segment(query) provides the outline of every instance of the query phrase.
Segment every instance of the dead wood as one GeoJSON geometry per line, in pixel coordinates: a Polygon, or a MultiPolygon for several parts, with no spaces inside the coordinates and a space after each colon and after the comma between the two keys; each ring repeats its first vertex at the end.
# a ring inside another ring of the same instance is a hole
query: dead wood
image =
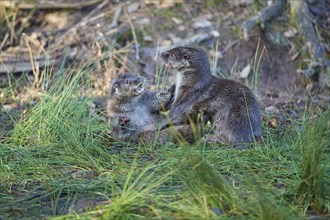
{"type": "Polygon", "coordinates": [[[83,1],[79,0],[73,1],[50,1],[44,0],[32,2],[25,1],[19,0],[1,0],[0,5],[5,7],[6,8],[30,9],[61,9],[65,8],[70,9],[78,9],[78,10],[85,7],[94,5],[103,1],[104,0],[95,0],[83,1]]]}
{"type": "MultiPolygon", "coordinates": [[[[72,47],[74,48],[78,45],[86,45],[89,43],[96,42],[98,35],[102,35],[101,30],[96,30],[98,27],[97,22],[115,11],[118,12],[118,8],[121,8],[123,4],[116,9],[116,8],[109,10],[102,10],[105,12],[99,13],[104,7],[109,5],[110,0],[96,1],[101,3],[88,13],[80,22],[69,28],[62,34],[55,38],[53,42],[49,46],[44,56],[40,54],[40,48],[46,45],[40,46],[36,39],[36,45],[31,49],[37,68],[43,68],[54,65],[56,66],[60,64],[62,55],[67,54],[68,59],[74,59],[77,54],[76,50],[71,50],[68,54],[68,48],[72,47]]],[[[14,47],[7,48],[6,51],[1,51],[0,58],[0,73],[5,73],[10,72],[14,73],[25,72],[32,72],[36,67],[33,67],[33,62],[31,62],[31,54],[29,55],[26,50],[26,45],[22,45],[14,47]]],[[[115,19],[118,24],[120,13],[115,13],[115,19]]],[[[0,45],[1,49],[6,39],[6,38],[4,38],[0,45]]],[[[88,51],[93,55],[94,51],[88,51]]],[[[46,1],[39,1],[40,4],[46,1]]],[[[84,5],[86,4],[81,1],[84,5]]]]}
{"type": "MultiPolygon", "coordinates": [[[[259,25],[263,26],[274,17],[280,15],[286,3],[290,5],[291,12],[290,15],[295,21],[297,26],[298,31],[302,36],[306,42],[305,45],[309,50],[310,56],[308,67],[306,69],[298,70],[298,73],[303,73],[307,77],[313,78],[321,84],[319,78],[322,78],[323,72],[328,72],[330,68],[330,61],[326,54],[325,47],[322,45],[321,38],[317,24],[317,19],[311,14],[307,4],[309,2],[305,0],[288,0],[288,2],[285,0],[277,0],[274,4],[261,10],[258,15],[251,18],[245,21],[241,26],[241,35],[245,41],[249,39],[249,33],[255,26],[259,25]]],[[[321,10],[320,7],[313,11],[321,10]]],[[[325,15],[320,16],[323,18],[325,15]]],[[[325,83],[329,85],[329,82],[325,83]]],[[[323,23],[328,24],[324,22],[323,23]]]]}
{"type": "Polygon", "coordinates": [[[266,23],[274,17],[279,16],[282,12],[284,8],[286,0],[277,0],[275,3],[270,6],[263,9],[255,16],[243,22],[240,29],[242,38],[246,41],[249,39],[249,33],[255,26],[260,25],[263,27],[265,23],[266,23]]]}
{"type": "Polygon", "coordinates": [[[330,62],[329,59],[325,59],[325,50],[321,43],[320,38],[315,28],[314,22],[311,17],[308,11],[307,6],[305,1],[302,1],[290,0],[291,12],[292,15],[296,17],[296,22],[298,29],[299,33],[301,33],[306,41],[310,43],[311,53],[313,59],[319,62],[324,66],[329,66],[330,62]]]}
{"type": "MultiPolygon", "coordinates": [[[[32,65],[29,59],[22,60],[20,59],[12,59],[9,61],[0,61],[0,74],[6,73],[10,72],[11,73],[13,73],[32,72],[34,70],[32,65]]],[[[44,68],[59,64],[61,63],[61,60],[58,58],[51,59],[47,59],[43,57],[39,57],[41,58],[35,58],[35,63],[38,63],[38,65],[40,68],[44,68]]]]}
{"type": "Polygon", "coordinates": [[[308,45],[311,57],[312,58],[309,63],[307,69],[298,69],[297,72],[300,73],[316,82],[311,84],[310,90],[317,90],[327,88],[329,88],[330,84],[330,80],[329,76],[330,70],[330,60],[326,54],[325,48],[322,44],[315,20],[309,12],[308,7],[306,1],[300,1],[290,0],[291,11],[291,15],[296,17],[296,22],[299,32],[303,37],[306,42],[306,45],[308,45]]]}
{"type": "Polygon", "coordinates": [[[114,28],[118,26],[118,21],[120,16],[122,12],[122,6],[119,6],[116,10],[114,14],[113,20],[110,26],[110,28],[114,28]]]}

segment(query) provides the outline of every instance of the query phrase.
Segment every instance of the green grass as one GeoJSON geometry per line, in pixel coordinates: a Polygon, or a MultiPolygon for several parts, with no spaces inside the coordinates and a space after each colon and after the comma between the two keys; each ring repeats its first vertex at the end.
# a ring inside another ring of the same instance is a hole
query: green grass
{"type": "Polygon", "coordinates": [[[93,99],[80,96],[89,83],[85,80],[90,71],[86,69],[75,73],[65,73],[54,83],[49,91],[43,94],[39,102],[16,124],[10,135],[0,146],[0,219],[17,218],[46,218],[50,217],[60,219],[76,218],[89,219],[93,217],[103,219],[265,219],[303,219],[310,213],[329,216],[329,196],[325,193],[330,191],[329,184],[330,167],[329,152],[329,109],[316,119],[312,117],[311,110],[301,114],[302,120],[292,120],[290,125],[276,129],[265,126],[264,139],[265,143],[256,143],[244,150],[240,150],[218,145],[205,145],[201,144],[176,146],[172,144],[160,147],[149,145],[134,146],[124,143],[110,143],[107,139],[108,124],[102,117],[94,114],[88,104],[93,99]]]}
{"type": "Polygon", "coordinates": [[[300,164],[300,176],[301,180],[298,184],[296,197],[297,203],[305,207],[310,207],[323,213],[326,213],[330,211],[330,196],[327,192],[330,190],[329,167],[321,163],[317,163],[316,161],[325,161],[330,162],[329,151],[329,123],[330,115],[328,110],[312,125],[306,123],[302,138],[297,142],[301,146],[305,146],[302,150],[302,156],[300,164]]]}

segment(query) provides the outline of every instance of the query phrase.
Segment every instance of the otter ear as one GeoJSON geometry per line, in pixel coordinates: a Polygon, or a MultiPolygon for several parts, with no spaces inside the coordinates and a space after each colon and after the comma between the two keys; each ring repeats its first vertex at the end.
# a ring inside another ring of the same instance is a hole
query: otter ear
{"type": "Polygon", "coordinates": [[[187,60],[190,58],[190,55],[186,53],[183,55],[183,57],[186,61],[187,60]]]}

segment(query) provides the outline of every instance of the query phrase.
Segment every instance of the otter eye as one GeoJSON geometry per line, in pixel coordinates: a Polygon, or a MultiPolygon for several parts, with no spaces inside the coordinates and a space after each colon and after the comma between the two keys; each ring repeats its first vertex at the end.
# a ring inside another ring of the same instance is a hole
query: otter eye
{"type": "Polygon", "coordinates": [[[185,60],[188,60],[190,58],[189,54],[184,54],[183,56],[185,60]]]}

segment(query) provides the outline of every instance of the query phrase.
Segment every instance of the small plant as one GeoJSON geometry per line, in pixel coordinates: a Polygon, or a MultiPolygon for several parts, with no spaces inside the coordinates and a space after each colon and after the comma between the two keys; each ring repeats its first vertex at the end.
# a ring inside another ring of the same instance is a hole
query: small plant
{"type": "Polygon", "coordinates": [[[324,172],[330,168],[323,164],[322,161],[326,161],[330,162],[328,154],[330,134],[329,131],[329,125],[330,111],[326,111],[315,123],[306,122],[305,129],[300,143],[303,152],[300,164],[300,181],[297,188],[296,195],[296,200],[298,204],[302,204],[303,206],[315,209],[322,213],[326,213],[330,211],[330,198],[328,193],[330,189],[329,173],[324,172]]]}
{"type": "Polygon", "coordinates": [[[152,213],[153,208],[150,202],[154,200],[157,196],[152,192],[155,190],[167,180],[174,170],[167,173],[161,175],[157,171],[163,165],[159,164],[144,168],[136,177],[136,160],[132,165],[131,169],[126,178],[125,184],[123,186],[121,190],[119,186],[114,186],[114,191],[113,196],[110,200],[110,205],[103,210],[102,218],[107,219],[134,219],[134,218],[146,216],[147,212],[152,213]],[[141,212],[143,209],[143,213],[141,212]]]}
{"type": "Polygon", "coordinates": [[[260,43],[260,39],[259,37],[257,45],[253,62],[253,73],[251,87],[255,95],[257,95],[257,89],[259,78],[259,71],[260,63],[264,53],[266,50],[266,48],[264,46],[259,57],[258,59],[260,43]]]}
{"type": "Polygon", "coordinates": [[[200,217],[205,218],[213,218],[219,215],[225,214],[230,215],[230,214],[239,213],[238,204],[238,198],[234,195],[232,190],[229,186],[225,179],[221,176],[200,156],[196,155],[189,159],[183,163],[180,174],[180,178],[188,193],[184,200],[190,205],[183,207],[187,212],[200,217]]]}

